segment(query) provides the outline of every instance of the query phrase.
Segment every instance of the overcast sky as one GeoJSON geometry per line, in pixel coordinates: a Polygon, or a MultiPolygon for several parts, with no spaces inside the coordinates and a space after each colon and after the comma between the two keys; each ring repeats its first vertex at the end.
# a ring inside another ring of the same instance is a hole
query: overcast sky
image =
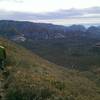
{"type": "Polygon", "coordinates": [[[0,17],[1,21],[2,19],[19,20],[25,20],[39,22],[45,22],[49,23],[60,24],[64,25],[71,24],[90,23],[100,23],[100,0],[0,0],[0,17]]]}

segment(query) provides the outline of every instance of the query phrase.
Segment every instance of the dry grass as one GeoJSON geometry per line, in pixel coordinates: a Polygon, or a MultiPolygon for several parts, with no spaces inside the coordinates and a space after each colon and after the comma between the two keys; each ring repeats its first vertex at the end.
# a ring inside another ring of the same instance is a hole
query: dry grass
{"type": "Polygon", "coordinates": [[[38,56],[32,53],[24,48],[13,43],[12,42],[2,38],[0,38],[0,43],[4,46],[6,47],[7,55],[7,67],[6,69],[9,74],[6,74],[10,76],[8,76],[5,81],[5,88],[7,93],[6,94],[7,100],[100,100],[100,89],[96,86],[95,82],[94,82],[83,76],[84,75],[79,72],[74,70],[69,70],[56,65],[46,60],[45,60],[38,56]]]}

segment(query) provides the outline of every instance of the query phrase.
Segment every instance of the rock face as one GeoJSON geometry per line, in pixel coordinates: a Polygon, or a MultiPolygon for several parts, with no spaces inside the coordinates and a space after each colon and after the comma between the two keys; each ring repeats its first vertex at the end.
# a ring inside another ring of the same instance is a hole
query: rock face
{"type": "Polygon", "coordinates": [[[26,41],[26,37],[25,39],[24,35],[17,35],[11,38],[13,41],[18,41],[22,42],[26,41]]]}

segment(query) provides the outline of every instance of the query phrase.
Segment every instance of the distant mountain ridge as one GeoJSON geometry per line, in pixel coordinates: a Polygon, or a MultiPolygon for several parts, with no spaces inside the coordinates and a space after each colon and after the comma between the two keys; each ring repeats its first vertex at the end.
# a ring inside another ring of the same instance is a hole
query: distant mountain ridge
{"type": "Polygon", "coordinates": [[[95,37],[98,37],[100,31],[100,27],[92,26],[88,28],[86,28],[82,25],[73,25],[68,27],[59,25],[48,24],[42,23],[35,23],[24,21],[18,21],[4,20],[0,20],[0,35],[1,35],[14,40],[22,40],[22,41],[26,40],[26,38],[34,40],[52,39],[61,38],[63,38],[76,37],[76,36],[79,37],[87,36],[92,34],[92,38],[95,34],[95,37]],[[97,30],[96,32],[94,31],[97,30]]]}
{"type": "Polygon", "coordinates": [[[35,39],[43,39],[52,38],[53,33],[52,35],[52,33],[57,32],[57,33],[61,31],[62,32],[67,28],[63,26],[61,26],[50,24],[39,23],[25,22],[13,21],[5,20],[1,20],[0,23],[0,34],[6,36],[6,37],[10,37],[10,38],[17,35],[23,35],[23,33],[25,37],[35,39]]]}

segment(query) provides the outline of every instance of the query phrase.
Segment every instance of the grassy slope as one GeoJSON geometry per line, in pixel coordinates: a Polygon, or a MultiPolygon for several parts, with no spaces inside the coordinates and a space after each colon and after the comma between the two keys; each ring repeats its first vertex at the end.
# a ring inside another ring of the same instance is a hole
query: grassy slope
{"type": "MultiPolygon", "coordinates": [[[[62,68],[54,64],[43,59],[18,45],[15,44],[5,39],[1,38],[0,39],[0,43],[6,47],[7,55],[7,66],[6,71],[8,72],[4,73],[5,82],[4,80],[4,87],[7,100],[100,100],[100,89],[94,81],[90,80],[83,75],[85,74],[74,70],[68,70],[64,68],[62,68]]],[[[88,75],[90,74],[86,75],[89,77],[88,75]]]]}

